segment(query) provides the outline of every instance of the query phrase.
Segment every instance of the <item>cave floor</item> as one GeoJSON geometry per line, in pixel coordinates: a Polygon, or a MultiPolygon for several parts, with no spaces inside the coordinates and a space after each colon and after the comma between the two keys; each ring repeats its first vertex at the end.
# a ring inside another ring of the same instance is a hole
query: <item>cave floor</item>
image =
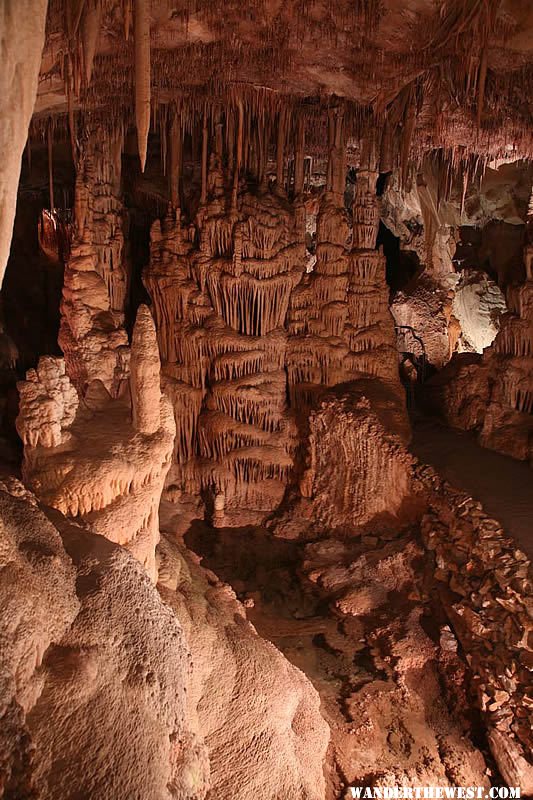
{"type": "Polygon", "coordinates": [[[273,642],[293,664],[304,672],[319,692],[322,712],[332,732],[326,775],[326,800],[350,797],[348,785],[375,782],[379,785],[448,783],[464,785],[486,780],[486,755],[475,734],[476,722],[467,712],[465,668],[445,620],[431,602],[432,593],[417,530],[411,529],[344,542],[330,538],[308,544],[276,538],[265,528],[213,529],[198,519],[191,522],[184,539],[188,547],[202,557],[202,564],[231,586],[247,609],[247,616],[261,636],[273,642]]]}
{"type": "Polygon", "coordinates": [[[466,491],[481,502],[486,512],[495,517],[529,557],[533,558],[533,473],[528,464],[479,446],[473,433],[451,429],[435,420],[420,417],[413,420],[413,440],[410,448],[420,460],[433,466],[452,484],[466,491]]]}

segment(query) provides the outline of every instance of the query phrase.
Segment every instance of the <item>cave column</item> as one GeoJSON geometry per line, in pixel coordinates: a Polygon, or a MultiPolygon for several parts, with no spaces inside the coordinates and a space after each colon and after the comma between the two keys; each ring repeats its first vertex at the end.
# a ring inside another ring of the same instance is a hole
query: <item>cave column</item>
{"type": "Polygon", "coordinates": [[[47,0],[3,0],[0,4],[0,29],[2,33],[2,69],[0,73],[0,151],[2,155],[0,162],[0,285],[2,281],[9,254],[14,222],[22,156],[35,103],[41,59],[44,43],[47,0]]]}
{"type": "Polygon", "coordinates": [[[113,397],[121,390],[127,374],[127,337],[124,325],[124,318],[128,281],[128,271],[126,266],[123,228],[124,208],[119,194],[122,141],[122,129],[97,127],[91,130],[80,157],[75,189],[75,223],[70,255],[65,268],[59,337],[59,343],[65,355],[67,373],[80,393],[84,393],[89,383],[94,380],[100,380],[113,397]]]}

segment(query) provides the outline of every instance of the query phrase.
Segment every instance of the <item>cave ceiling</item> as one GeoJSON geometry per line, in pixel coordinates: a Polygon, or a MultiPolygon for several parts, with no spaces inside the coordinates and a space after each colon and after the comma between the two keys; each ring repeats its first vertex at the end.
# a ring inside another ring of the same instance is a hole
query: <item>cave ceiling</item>
{"type": "Polygon", "coordinates": [[[68,113],[79,121],[90,115],[127,124],[134,123],[135,73],[143,70],[153,124],[172,107],[189,117],[243,101],[254,106],[259,118],[272,118],[284,105],[304,111],[308,120],[307,146],[320,148],[328,139],[320,134],[320,118],[329,104],[342,102],[347,107],[353,137],[361,136],[361,129],[385,123],[400,140],[399,150],[416,157],[434,148],[450,148],[463,154],[530,156],[532,151],[533,6],[529,0],[477,0],[438,2],[427,0],[259,0],[242,4],[241,0],[139,0],[135,6],[132,0],[50,0],[46,36],[33,129],[44,130],[50,119],[67,127],[68,113]],[[139,9],[145,12],[150,34],[144,50],[135,46],[134,26],[139,9]]]}

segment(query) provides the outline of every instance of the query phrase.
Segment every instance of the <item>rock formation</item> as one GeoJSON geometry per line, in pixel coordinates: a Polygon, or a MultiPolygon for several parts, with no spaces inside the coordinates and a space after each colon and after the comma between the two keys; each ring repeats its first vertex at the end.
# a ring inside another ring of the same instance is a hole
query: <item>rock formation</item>
{"type": "Polygon", "coordinates": [[[62,798],[74,793],[80,796],[128,798],[140,793],[147,797],[173,797],[204,798],[209,775],[205,750],[185,712],[191,658],[178,619],[162,601],[141,566],[120,547],[55,515],[53,524],[37,507],[35,500],[19,483],[2,484],[0,492],[3,545],[0,591],[2,597],[1,652],[2,763],[0,791],[4,797],[62,798]]]}
{"type": "Polygon", "coordinates": [[[500,327],[500,318],[506,311],[505,297],[497,284],[482,273],[478,273],[468,270],[464,270],[456,287],[452,307],[452,312],[459,324],[461,332],[458,345],[458,352],[471,352],[482,353],[484,349],[490,346],[494,340],[500,327]]]}
{"type": "Polygon", "coordinates": [[[485,514],[480,504],[464,493],[441,480],[430,468],[426,467],[418,471],[417,479],[431,485],[430,508],[422,520],[421,528],[426,546],[435,557],[435,575],[441,601],[466,655],[477,704],[484,714],[490,747],[503,777],[509,785],[519,785],[526,796],[533,791],[533,756],[531,682],[533,627],[529,611],[532,595],[530,560],[504,533],[499,523],[485,514]]]}
{"type": "Polygon", "coordinates": [[[287,366],[291,404],[297,409],[308,409],[325,388],[366,375],[375,376],[398,386],[397,357],[394,347],[393,321],[388,308],[388,289],[385,281],[384,256],[375,249],[379,218],[375,187],[377,172],[374,154],[370,151],[361,165],[355,188],[350,226],[343,200],[345,152],[343,117],[338,109],[330,113],[328,175],[317,218],[316,266],[312,273],[306,274],[291,296],[287,366]]]}
{"type": "MultiPolygon", "coordinates": [[[[409,448],[431,403],[450,424],[477,430],[480,444],[531,461],[533,434],[533,226],[531,105],[533,17],[523,0],[417,0],[405,8],[396,0],[171,2],[167,0],[5,0],[0,11],[0,278],[7,264],[0,305],[0,796],[6,800],[215,800],[335,800],[352,796],[350,785],[393,791],[397,786],[480,787],[511,785],[533,795],[532,580],[530,559],[476,500],[415,459],[409,448]],[[17,181],[17,221],[9,257],[17,181]]],[[[472,440],[482,470],[488,455],[472,440]]]]}
{"type": "Polygon", "coordinates": [[[311,413],[309,424],[309,447],[308,466],[302,482],[302,495],[310,497],[312,511],[307,515],[333,530],[337,527],[353,531],[374,524],[384,515],[401,516],[401,508],[410,493],[410,469],[411,459],[404,444],[409,435],[403,416],[403,410],[386,386],[368,380],[353,383],[347,391],[324,397],[317,410],[311,413]]]}
{"type": "Polygon", "coordinates": [[[192,246],[189,232],[183,230],[178,212],[174,222],[172,211],[161,226],[157,221],[152,230],[152,257],[144,280],[153,298],[167,391],[173,400],[178,428],[172,481],[180,490],[192,493],[211,491],[220,511],[233,509],[272,510],[280,502],[292,464],[291,453],[292,430],[286,404],[286,383],[283,371],[286,335],[284,324],[291,290],[304,267],[303,229],[298,233],[294,212],[274,194],[263,188],[239,196],[239,206],[225,207],[222,172],[214,158],[209,175],[208,201],[199,213],[199,250],[192,246]]]}
{"type": "Polygon", "coordinates": [[[59,358],[42,357],[36,370],[29,370],[26,381],[19,383],[20,407],[17,428],[25,447],[23,469],[24,478],[43,502],[70,517],[76,518],[90,530],[124,546],[145,566],[152,579],[156,578],[155,547],[159,539],[158,506],[165,478],[170,465],[175,432],[174,417],[169,401],[160,389],[160,366],[154,324],[148,308],[140,306],[134,329],[131,348],[130,392],[113,400],[102,381],[94,380],[88,386],[84,398],[80,399],[65,371],[65,361],[59,358]]]}
{"type": "Polygon", "coordinates": [[[120,183],[122,141],[120,132],[103,128],[91,128],[79,163],[75,191],[75,230],[68,259],[65,265],[59,344],[65,356],[69,376],[80,393],[84,393],[89,383],[94,380],[101,381],[114,398],[119,394],[122,383],[127,376],[127,336],[123,326],[127,283],[127,274],[125,266],[122,205],[118,197],[120,183]]]}
{"type": "Polygon", "coordinates": [[[193,667],[188,697],[189,706],[198,720],[210,759],[210,793],[243,800],[252,796],[268,799],[277,796],[293,800],[321,800],[326,792],[322,765],[329,739],[329,730],[319,711],[320,698],[317,692],[301,672],[284,658],[274,645],[260,637],[246,617],[246,612],[229,585],[198,565],[198,560],[183,545],[177,544],[175,535],[171,532],[163,535],[160,547],[160,589],[162,597],[180,620],[191,649],[193,667]]]}
{"type": "MultiPolygon", "coordinates": [[[[378,220],[374,170],[361,170],[353,207],[353,225],[348,225],[343,203],[345,149],[342,109],[331,112],[329,125],[330,147],[328,182],[321,203],[317,227],[317,264],[314,272],[305,274],[305,209],[301,200],[303,174],[295,174],[291,200],[284,185],[284,136],[277,143],[279,182],[272,191],[265,184],[266,143],[260,151],[252,140],[245,153],[256,171],[254,184],[238,192],[239,165],[243,159],[242,143],[243,111],[238,109],[233,177],[223,169],[222,124],[218,123],[209,172],[204,152],[205,191],[194,228],[182,225],[180,208],[170,208],[163,222],[155,221],[151,234],[151,261],[143,279],[153,299],[166,388],[174,403],[178,433],[170,482],[173,492],[210,493],[217,524],[229,523],[238,508],[240,524],[244,508],[263,515],[277,507],[291,478],[298,439],[297,424],[325,388],[365,374],[385,379],[400,392],[382,256],[375,248],[378,220]],[[223,187],[233,180],[231,203],[226,200],[223,187]]],[[[302,153],[303,121],[294,145],[295,170],[302,153]]]]}
{"type": "Polygon", "coordinates": [[[456,348],[461,332],[460,324],[453,312],[454,290],[424,275],[404,290],[396,293],[390,308],[396,324],[398,350],[410,354],[439,370],[447,364],[456,348]]]}
{"type": "Polygon", "coordinates": [[[0,11],[0,28],[2,32],[2,62],[0,92],[1,99],[0,112],[0,145],[4,155],[0,169],[0,281],[3,277],[8,258],[14,221],[22,155],[28,134],[28,129],[34,107],[37,91],[42,52],[45,41],[45,29],[47,0],[5,0],[0,11]]]}
{"type": "Polygon", "coordinates": [[[501,318],[500,329],[491,346],[484,350],[481,360],[464,359],[460,357],[429,384],[429,400],[452,426],[465,429],[478,429],[480,443],[487,447],[523,460],[532,460],[533,424],[531,414],[533,410],[533,394],[531,383],[533,356],[531,333],[533,322],[533,281],[529,279],[522,284],[509,286],[506,292],[507,313],[501,318]]]}

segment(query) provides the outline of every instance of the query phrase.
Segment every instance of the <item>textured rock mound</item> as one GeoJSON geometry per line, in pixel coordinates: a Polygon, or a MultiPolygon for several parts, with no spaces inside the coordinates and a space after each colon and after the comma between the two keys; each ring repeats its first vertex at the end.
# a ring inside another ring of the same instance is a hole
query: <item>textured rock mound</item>
{"type": "Polygon", "coordinates": [[[264,800],[323,800],[325,793],[323,764],[329,739],[329,728],[320,715],[320,698],[308,679],[271,644],[258,636],[230,586],[199,566],[195,558],[171,536],[163,536],[159,547],[160,561],[160,589],[163,598],[175,612],[183,626],[192,653],[193,669],[188,701],[204,735],[211,766],[211,796],[243,800],[254,797],[264,800]]]}
{"type": "Polygon", "coordinates": [[[460,334],[460,327],[452,312],[453,291],[445,286],[424,275],[405,290],[396,294],[391,305],[391,311],[397,327],[397,346],[400,351],[412,354],[418,359],[424,359],[435,368],[441,368],[448,363],[455,348],[460,334]]]}
{"type": "Polygon", "coordinates": [[[257,797],[261,800],[323,800],[325,790],[322,768],[330,732],[320,714],[318,694],[303,674],[289,663],[276,648],[259,637],[230,588],[204,569],[172,539],[164,539],[159,557],[163,601],[143,568],[122,548],[50,511],[50,520],[37,508],[35,500],[16,480],[0,484],[1,546],[0,596],[4,612],[0,621],[0,714],[3,722],[0,734],[0,796],[60,800],[73,796],[118,800],[135,797],[151,800],[200,800],[221,794],[234,800],[257,797]]]}
{"type": "Polygon", "coordinates": [[[303,481],[303,493],[311,497],[312,516],[332,528],[343,526],[356,528],[367,524],[383,515],[397,516],[409,493],[411,457],[403,444],[408,435],[402,409],[386,387],[375,381],[353,383],[343,394],[342,389],[324,399],[316,412],[312,412],[310,419],[309,466],[303,481]]]}
{"type": "Polygon", "coordinates": [[[58,513],[52,525],[20,484],[0,485],[0,513],[2,517],[0,591],[3,612],[0,623],[0,715],[2,719],[0,789],[2,796],[57,800],[75,796],[118,800],[135,797],[199,800],[204,797],[209,775],[205,750],[190,728],[186,714],[186,688],[190,678],[190,657],[178,619],[160,598],[141,566],[125,550],[64,520],[58,513]]]}

